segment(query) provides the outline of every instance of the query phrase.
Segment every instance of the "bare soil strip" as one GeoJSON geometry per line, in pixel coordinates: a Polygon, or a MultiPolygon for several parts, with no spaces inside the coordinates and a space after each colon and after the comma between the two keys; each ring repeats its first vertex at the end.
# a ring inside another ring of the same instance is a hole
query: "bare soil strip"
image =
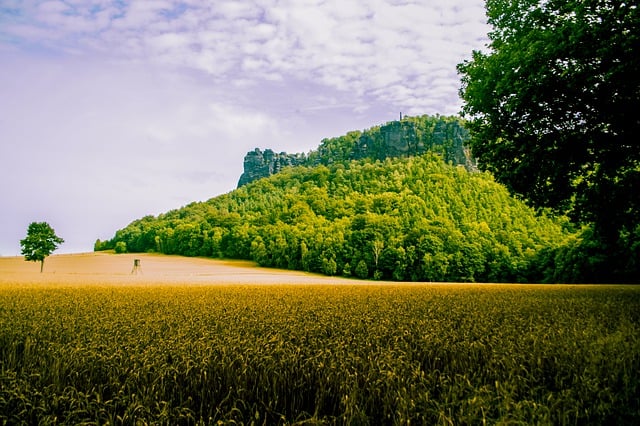
{"type": "Polygon", "coordinates": [[[129,285],[189,283],[194,284],[364,284],[369,282],[359,280],[325,276],[296,271],[283,270],[259,267],[255,263],[247,261],[222,260],[151,254],[115,254],[99,252],[94,253],[53,255],[46,258],[44,266],[44,273],[40,273],[40,263],[26,262],[23,257],[0,257],[0,284],[43,284],[50,283],[74,285],[93,284],[116,284],[129,285]],[[139,259],[139,268],[134,268],[134,259],[139,259]]]}

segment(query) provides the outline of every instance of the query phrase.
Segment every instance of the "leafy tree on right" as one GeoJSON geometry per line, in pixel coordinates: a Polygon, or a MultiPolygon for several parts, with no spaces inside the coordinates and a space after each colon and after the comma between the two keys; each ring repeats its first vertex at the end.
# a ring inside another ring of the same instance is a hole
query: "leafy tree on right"
{"type": "Polygon", "coordinates": [[[488,53],[474,51],[472,59],[457,65],[462,81],[461,96],[465,102],[463,110],[471,135],[471,148],[481,168],[491,171],[499,181],[534,206],[569,215],[575,222],[590,225],[581,244],[590,250],[582,272],[595,280],[637,281],[640,260],[640,130],[640,9],[635,1],[587,0],[486,0],[488,22],[492,27],[488,53]]]}

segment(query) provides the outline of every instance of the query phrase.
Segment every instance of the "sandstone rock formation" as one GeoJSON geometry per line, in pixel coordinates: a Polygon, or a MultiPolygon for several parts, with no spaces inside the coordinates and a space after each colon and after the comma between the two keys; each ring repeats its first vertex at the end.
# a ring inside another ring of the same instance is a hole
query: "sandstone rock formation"
{"type": "Polygon", "coordinates": [[[393,121],[361,132],[357,131],[335,138],[324,139],[318,148],[307,155],[303,153],[289,154],[285,152],[277,153],[268,148],[264,152],[257,148],[246,155],[244,161],[244,171],[238,183],[239,187],[258,179],[272,175],[287,166],[330,164],[341,161],[358,160],[368,158],[375,160],[383,160],[390,157],[404,157],[424,154],[429,151],[440,155],[445,162],[463,166],[469,170],[477,170],[476,162],[466,145],[470,135],[463,125],[458,117],[422,116],[420,117],[406,117],[399,121],[393,121]]]}
{"type": "Polygon", "coordinates": [[[276,153],[272,149],[267,149],[263,152],[258,147],[254,150],[247,153],[244,159],[244,171],[239,180],[238,188],[248,183],[261,178],[269,176],[278,172],[284,167],[291,166],[302,165],[306,159],[305,154],[288,154],[284,152],[276,153]]]}

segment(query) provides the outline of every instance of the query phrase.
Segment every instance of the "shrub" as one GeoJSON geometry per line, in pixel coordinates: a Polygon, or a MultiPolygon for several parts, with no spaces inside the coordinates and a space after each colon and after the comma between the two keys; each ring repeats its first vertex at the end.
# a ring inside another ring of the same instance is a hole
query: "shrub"
{"type": "Polygon", "coordinates": [[[120,241],[116,243],[115,248],[114,248],[116,253],[120,254],[125,253],[127,253],[127,246],[126,242],[120,241]]]}

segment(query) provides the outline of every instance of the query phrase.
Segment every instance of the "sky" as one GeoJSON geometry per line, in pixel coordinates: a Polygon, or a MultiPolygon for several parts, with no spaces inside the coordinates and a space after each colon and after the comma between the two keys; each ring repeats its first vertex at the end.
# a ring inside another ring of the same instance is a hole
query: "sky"
{"type": "Polygon", "coordinates": [[[322,139],[382,124],[404,115],[459,114],[461,104],[456,65],[487,46],[487,30],[483,0],[68,0],[62,1],[0,0],[0,256],[20,255],[20,242],[30,222],[48,222],[65,241],[56,253],[91,252],[96,239],[111,239],[116,231],[142,216],[155,215],[234,190],[242,173],[244,154],[256,148],[304,154],[318,147],[322,139]]]}

